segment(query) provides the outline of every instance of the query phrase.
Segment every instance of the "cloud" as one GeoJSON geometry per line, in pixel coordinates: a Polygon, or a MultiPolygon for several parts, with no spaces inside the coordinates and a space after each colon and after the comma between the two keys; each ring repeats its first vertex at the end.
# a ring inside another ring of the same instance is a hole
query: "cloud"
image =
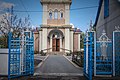
{"type": "Polygon", "coordinates": [[[11,6],[16,6],[12,3],[1,1],[0,1],[0,9],[4,9],[11,8],[11,6]]]}
{"type": "Polygon", "coordinates": [[[72,24],[72,28],[75,28],[73,23],[70,23],[71,26],[72,24]]]}
{"type": "Polygon", "coordinates": [[[3,1],[4,0],[0,0],[0,22],[2,19],[4,14],[6,14],[6,11],[3,10],[7,9],[12,7],[10,6],[15,6],[15,4],[3,1]]]}
{"type": "Polygon", "coordinates": [[[11,8],[11,6],[15,6],[15,4],[3,1],[4,0],[0,0],[0,15],[5,13],[6,11],[5,10],[9,8],[11,8]]]}

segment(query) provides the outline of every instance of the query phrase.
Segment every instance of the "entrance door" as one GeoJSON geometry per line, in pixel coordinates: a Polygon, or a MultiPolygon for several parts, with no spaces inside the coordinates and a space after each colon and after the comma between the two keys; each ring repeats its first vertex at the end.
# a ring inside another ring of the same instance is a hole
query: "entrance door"
{"type": "Polygon", "coordinates": [[[55,37],[52,41],[52,51],[60,51],[60,40],[59,39],[55,39],[55,37]]]}
{"type": "Polygon", "coordinates": [[[56,40],[55,37],[52,41],[52,51],[56,51],[56,40]]]}
{"type": "Polygon", "coordinates": [[[60,40],[58,39],[56,39],[56,51],[59,51],[60,49],[60,40]]]}

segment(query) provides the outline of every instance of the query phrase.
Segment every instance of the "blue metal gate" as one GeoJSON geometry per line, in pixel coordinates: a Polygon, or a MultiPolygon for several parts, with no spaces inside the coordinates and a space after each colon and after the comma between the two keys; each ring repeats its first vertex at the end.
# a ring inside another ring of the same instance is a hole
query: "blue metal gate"
{"type": "Polygon", "coordinates": [[[12,33],[9,33],[9,49],[8,62],[8,79],[20,76],[20,38],[14,38],[12,35],[12,33]]]}
{"type": "Polygon", "coordinates": [[[95,47],[96,51],[96,52],[94,56],[94,73],[95,77],[97,75],[112,75],[113,74],[113,70],[112,63],[113,65],[112,61],[113,63],[112,58],[112,54],[113,56],[112,51],[112,42],[106,35],[105,31],[104,30],[102,34],[98,39],[97,41],[96,39],[96,49],[95,47]]]}
{"type": "Polygon", "coordinates": [[[99,38],[96,38],[96,33],[93,31],[88,31],[84,40],[84,75],[88,78],[86,79],[92,80],[93,73],[94,75],[95,76],[104,75],[119,76],[120,76],[120,30],[115,30],[117,31],[113,31],[113,41],[108,38],[104,30],[102,34],[99,38]],[[94,63],[94,65],[92,64],[94,63]],[[94,62],[93,61],[94,59],[94,62]]]}
{"type": "Polygon", "coordinates": [[[93,72],[93,63],[94,49],[94,44],[95,38],[94,40],[95,32],[93,31],[89,32],[88,33],[87,31],[86,36],[84,40],[84,75],[87,79],[92,80],[93,72]]]}
{"type": "Polygon", "coordinates": [[[113,75],[116,76],[120,76],[120,31],[118,30],[117,30],[113,32],[113,75]]]}
{"type": "Polygon", "coordinates": [[[34,74],[34,42],[33,33],[28,31],[29,32],[24,32],[24,33],[21,38],[21,36],[20,36],[16,38],[13,34],[12,36],[12,33],[9,33],[9,49],[8,64],[8,79],[21,76],[26,75],[30,75],[34,74]]]}

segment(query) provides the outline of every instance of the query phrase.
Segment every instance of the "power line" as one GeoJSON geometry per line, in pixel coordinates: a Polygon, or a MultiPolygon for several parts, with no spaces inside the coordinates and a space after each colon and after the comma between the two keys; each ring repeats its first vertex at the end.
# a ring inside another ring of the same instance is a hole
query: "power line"
{"type": "MultiPolygon", "coordinates": [[[[30,16],[27,9],[24,4],[22,0],[20,0],[20,1],[22,5],[25,10],[25,11],[28,15],[30,18],[30,16]]],[[[30,19],[32,23],[34,22],[30,19]]],[[[15,9],[14,12],[16,12],[15,9]]]]}
{"type": "Polygon", "coordinates": [[[24,5],[22,0],[20,0],[20,1],[22,5],[25,10],[25,11],[29,16],[29,14],[25,6],[24,5]]]}
{"type": "MultiPolygon", "coordinates": [[[[90,6],[86,7],[76,8],[70,9],[70,11],[79,10],[89,9],[93,8],[97,8],[99,6],[90,6]]],[[[27,10],[23,11],[25,10],[14,10],[14,12],[47,12],[49,11],[44,11],[34,10],[36,11],[32,10],[34,11],[30,10],[29,11],[27,10]]],[[[67,8],[66,10],[68,10],[67,8]]]]}
{"type": "Polygon", "coordinates": [[[69,10],[79,10],[92,8],[97,8],[99,6],[90,6],[88,7],[84,7],[72,9],[69,10]]]}

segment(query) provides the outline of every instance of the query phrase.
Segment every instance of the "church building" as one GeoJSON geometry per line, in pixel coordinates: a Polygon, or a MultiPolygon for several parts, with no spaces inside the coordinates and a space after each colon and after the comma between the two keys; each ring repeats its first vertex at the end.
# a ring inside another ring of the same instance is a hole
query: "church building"
{"type": "Polygon", "coordinates": [[[37,51],[40,52],[42,51],[49,54],[50,53],[56,52],[57,53],[58,51],[58,54],[63,53],[68,53],[78,51],[80,51],[80,29],[74,28],[73,29],[73,25],[70,25],[70,8],[72,1],[73,0],[41,0],[40,2],[43,8],[43,16],[42,21],[43,21],[41,26],[40,27],[40,28],[37,33],[36,31],[34,34],[35,35],[35,50],[39,50],[37,51]],[[38,35],[38,38],[36,38],[37,37],[38,35]]]}

